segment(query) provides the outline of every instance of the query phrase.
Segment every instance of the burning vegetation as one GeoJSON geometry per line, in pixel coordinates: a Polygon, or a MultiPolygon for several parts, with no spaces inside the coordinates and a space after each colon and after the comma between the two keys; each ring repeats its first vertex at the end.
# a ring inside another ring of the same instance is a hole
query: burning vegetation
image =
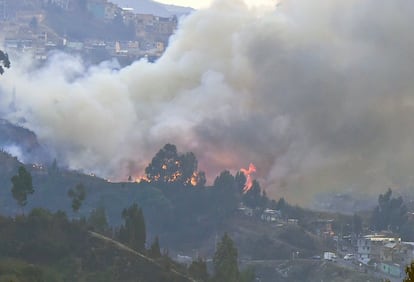
{"type": "MultiPolygon", "coordinates": [[[[191,187],[204,186],[206,182],[206,177],[204,171],[198,171],[198,162],[193,152],[190,152],[181,154],[177,152],[176,146],[171,144],[166,144],[153,158],[150,164],[145,169],[145,176],[140,176],[134,180],[139,183],[144,182],[165,185],[174,184],[181,185],[185,187],[191,187]]],[[[241,192],[245,194],[252,190],[254,183],[252,176],[252,174],[256,172],[256,168],[254,164],[250,163],[248,169],[241,168],[238,174],[243,177],[240,178],[241,192]]]]}
{"type": "Polygon", "coordinates": [[[243,189],[243,193],[248,193],[246,192],[250,191],[253,186],[253,180],[251,176],[252,173],[256,172],[256,166],[255,168],[254,164],[250,163],[248,169],[241,168],[240,171],[245,175],[246,179],[245,185],[243,189]]]}
{"type": "Polygon", "coordinates": [[[154,157],[151,162],[146,168],[145,171],[146,176],[138,178],[137,181],[140,182],[145,181],[145,182],[161,184],[176,184],[186,186],[204,186],[206,179],[204,171],[198,171],[198,163],[195,155],[191,152],[183,154],[179,154],[175,145],[170,144],[166,144],[154,157]]]}

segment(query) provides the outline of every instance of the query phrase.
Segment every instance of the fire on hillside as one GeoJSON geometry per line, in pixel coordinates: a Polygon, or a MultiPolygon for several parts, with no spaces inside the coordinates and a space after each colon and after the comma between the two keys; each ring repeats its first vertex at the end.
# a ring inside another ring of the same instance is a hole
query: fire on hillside
{"type": "Polygon", "coordinates": [[[244,174],[246,178],[246,182],[244,187],[243,189],[243,193],[246,193],[252,188],[253,184],[253,180],[251,176],[251,174],[256,172],[256,168],[253,163],[250,163],[248,169],[241,168],[240,171],[244,174]]]}

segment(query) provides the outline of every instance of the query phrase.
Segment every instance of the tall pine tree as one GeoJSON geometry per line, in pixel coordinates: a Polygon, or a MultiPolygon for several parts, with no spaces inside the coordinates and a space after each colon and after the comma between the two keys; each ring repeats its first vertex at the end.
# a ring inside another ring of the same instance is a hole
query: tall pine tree
{"type": "Polygon", "coordinates": [[[161,254],[159,240],[158,236],[156,236],[148,251],[149,256],[156,259],[161,257],[162,256],[161,254]]]}
{"type": "Polygon", "coordinates": [[[27,203],[27,196],[34,193],[34,192],[31,173],[26,170],[24,166],[20,166],[18,170],[18,174],[14,176],[11,178],[12,186],[11,192],[12,192],[13,197],[21,207],[23,212],[24,207],[27,203]]]}
{"type": "Polygon", "coordinates": [[[206,261],[199,257],[198,259],[193,261],[189,267],[189,271],[190,275],[196,279],[196,280],[201,282],[205,282],[209,281],[209,275],[207,269],[207,265],[206,261]]]}
{"type": "Polygon", "coordinates": [[[75,188],[68,191],[68,195],[69,197],[72,201],[72,208],[74,212],[78,212],[86,196],[85,188],[83,184],[82,183],[78,183],[75,188]]]}
{"type": "Polygon", "coordinates": [[[138,251],[142,251],[145,249],[146,235],[146,231],[145,222],[143,214],[142,209],[138,207],[135,202],[131,207],[123,210],[122,215],[123,220],[124,218],[125,224],[120,228],[119,235],[119,240],[127,245],[132,248],[138,251]]]}
{"type": "Polygon", "coordinates": [[[238,267],[238,252],[231,238],[230,238],[226,232],[219,243],[218,243],[216,252],[215,252],[213,260],[214,270],[214,275],[213,280],[216,282],[224,282],[222,281],[231,282],[240,282],[240,275],[238,267]]]}

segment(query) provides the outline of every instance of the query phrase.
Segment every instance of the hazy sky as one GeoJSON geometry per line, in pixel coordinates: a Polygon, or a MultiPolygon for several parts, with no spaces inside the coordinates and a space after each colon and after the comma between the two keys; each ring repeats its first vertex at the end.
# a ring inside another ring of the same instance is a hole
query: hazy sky
{"type": "Polygon", "coordinates": [[[187,6],[192,7],[197,9],[200,8],[208,7],[210,5],[211,1],[212,0],[160,0],[156,2],[171,4],[182,6],[187,6]]]}
{"type": "MultiPolygon", "coordinates": [[[[157,2],[182,6],[187,6],[192,7],[197,9],[201,8],[205,8],[209,6],[215,0],[157,0],[157,2]]],[[[250,6],[257,5],[259,5],[277,2],[276,0],[245,0],[244,2],[250,6]]]]}

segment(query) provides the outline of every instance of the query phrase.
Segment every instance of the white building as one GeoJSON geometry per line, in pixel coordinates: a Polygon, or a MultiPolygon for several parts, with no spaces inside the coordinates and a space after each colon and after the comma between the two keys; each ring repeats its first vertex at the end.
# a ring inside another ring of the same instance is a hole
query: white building
{"type": "Polygon", "coordinates": [[[267,209],[265,209],[262,214],[261,217],[262,220],[268,222],[276,222],[277,220],[281,218],[281,212],[277,210],[267,209]]]}
{"type": "Polygon", "coordinates": [[[380,234],[376,234],[372,235],[367,235],[357,239],[357,259],[362,262],[365,263],[369,262],[369,260],[380,260],[381,256],[382,249],[388,244],[393,243],[401,243],[401,238],[398,237],[388,236],[380,234]]]}

